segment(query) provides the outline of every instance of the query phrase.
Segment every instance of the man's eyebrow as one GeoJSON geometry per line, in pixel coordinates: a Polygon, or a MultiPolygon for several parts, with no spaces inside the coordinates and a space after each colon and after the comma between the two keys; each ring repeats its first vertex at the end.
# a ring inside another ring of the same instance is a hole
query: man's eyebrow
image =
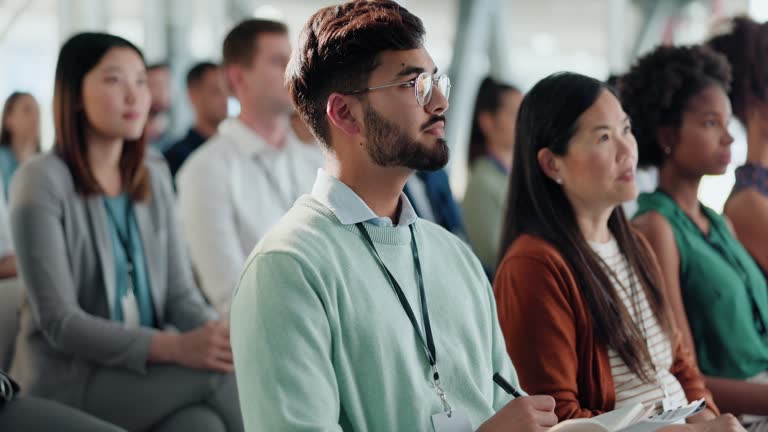
{"type": "MultiPolygon", "coordinates": [[[[424,68],[419,66],[405,66],[400,70],[397,75],[398,77],[411,75],[414,74],[420,74],[426,71],[425,70],[424,68]]],[[[433,74],[437,74],[438,69],[439,68],[435,67],[433,73],[433,74]]]]}

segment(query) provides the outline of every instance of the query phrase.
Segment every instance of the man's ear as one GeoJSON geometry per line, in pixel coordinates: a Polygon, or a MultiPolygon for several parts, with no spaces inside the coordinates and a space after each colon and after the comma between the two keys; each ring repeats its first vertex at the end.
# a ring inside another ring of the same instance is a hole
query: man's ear
{"type": "Polygon", "coordinates": [[[562,174],[559,166],[559,162],[555,154],[551,152],[551,150],[547,148],[542,148],[537,154],[537,159],[541,168],[546,175],[558,184],[562,184],[563,182],[562,174]]]}
{"type": "Polygon", "coordinates": [[[229,91],[232,95],[236,95],[236,89],[239,85],[242,80],[242,73],[241,66],[236,64],[232,64],[225,67],[225,77],[227,85],[229,91]]]}
{"type": "Polygon", "coordinates": [[[326,108],[326,113],[329,119],[330,123],[347,135],[352,136],[360,134],[362,129],[360,123],[353,112],[354,106],[359,106],[359,102],[354,98],[350,96],[337,93],[332,93],[328,98],[326,108]]]}

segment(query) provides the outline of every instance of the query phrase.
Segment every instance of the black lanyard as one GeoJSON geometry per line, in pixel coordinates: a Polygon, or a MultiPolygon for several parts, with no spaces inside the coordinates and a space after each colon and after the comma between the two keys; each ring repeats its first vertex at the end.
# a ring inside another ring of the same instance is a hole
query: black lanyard
{"type": "Polygon", "coordinates": [[[430,322],[422,273],[414,229],[412,224],[409,226],[411,234],[411,247],[416,273],[416,279],[420,295],[422,315],[424,323],[424,330],[425,336],[423,336],[412,308],[405,295],[401,287],[383,261],[380,256],[367,230],[362,223],[356,223],[357,227],[370,247],[373,255],[376,259],[387,277],[414,329],[423,346],[429,363],[433,371],[433,379],[439,383],[439,374],[436,368],[437,358],[430,322]]]}

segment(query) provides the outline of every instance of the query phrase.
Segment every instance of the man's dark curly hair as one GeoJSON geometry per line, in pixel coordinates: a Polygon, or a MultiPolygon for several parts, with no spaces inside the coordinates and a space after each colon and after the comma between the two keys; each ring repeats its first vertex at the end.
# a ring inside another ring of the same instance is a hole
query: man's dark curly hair
{"type": "Polygon", "coordinates": [[[748,106],[751,100],[768,102],[768,23],[758,23],[747,17],[741,16],[732,19],[729,23],[730,31],[715,37],[708,43],[710,47],[726,56],[732,68],[733,74],[733,80],[730,95],[731,102],[735,116],[746,126],[748,106]]]}
{"type": "Polygon", "coordinates": [[[638,165],[642,167],[660,166],[665,158],[658,142],[658,130],[663,127],[679,127],[690,99],[711,85],[718,85],[728,92],[730,87],[731,75],[730,67],[725,57],[707,47],[698,45],[681,47],[659,47],[636,61],[629,71],[619,81],[618,88],[623,107],[631,119],[633,132],[638,142],[639,159],[638,165]]]}
{"type": "Polygon", "coordinates": [[[364,88],[372,72],[379,64],[379,57],[382,52],[392,50],[410,50],[423,47],[425,30],[421,20],[393,0],[354,0],[341,4],[322,8],[311,17],[300,34],[298,45],[294,50],[286,74],[286,82],[297,111],[320,142],[330,149],[330,127],[326,118],[326,106],[328,98],[332,92],[348,92],[364,88]]]}

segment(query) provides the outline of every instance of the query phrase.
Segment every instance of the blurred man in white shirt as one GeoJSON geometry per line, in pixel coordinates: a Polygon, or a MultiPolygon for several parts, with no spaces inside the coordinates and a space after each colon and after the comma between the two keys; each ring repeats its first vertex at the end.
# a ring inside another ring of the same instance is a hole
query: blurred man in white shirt
{"type": "Polygon", "coordinates": [[[190,157],[178,173],[177,182],[181,220],[191,252],[191,256],[203,290],[211,303],[224,316],[228,315],[231,297],[246,258],[255,245],[292,205],[299,196],[310,191],[318,168],[322,165],[322,154],[318,146],[302,144],[290,128],[289,117],[293,109],[283,78],[291,50],[287,29],[284,24],[268,20],[250,19],[239,23],[225,38],[223,49],[223,65],[229,86],[241,104],[241,112],[237,118],[229,118],[221,123],[216,134],[190,157]]]}

